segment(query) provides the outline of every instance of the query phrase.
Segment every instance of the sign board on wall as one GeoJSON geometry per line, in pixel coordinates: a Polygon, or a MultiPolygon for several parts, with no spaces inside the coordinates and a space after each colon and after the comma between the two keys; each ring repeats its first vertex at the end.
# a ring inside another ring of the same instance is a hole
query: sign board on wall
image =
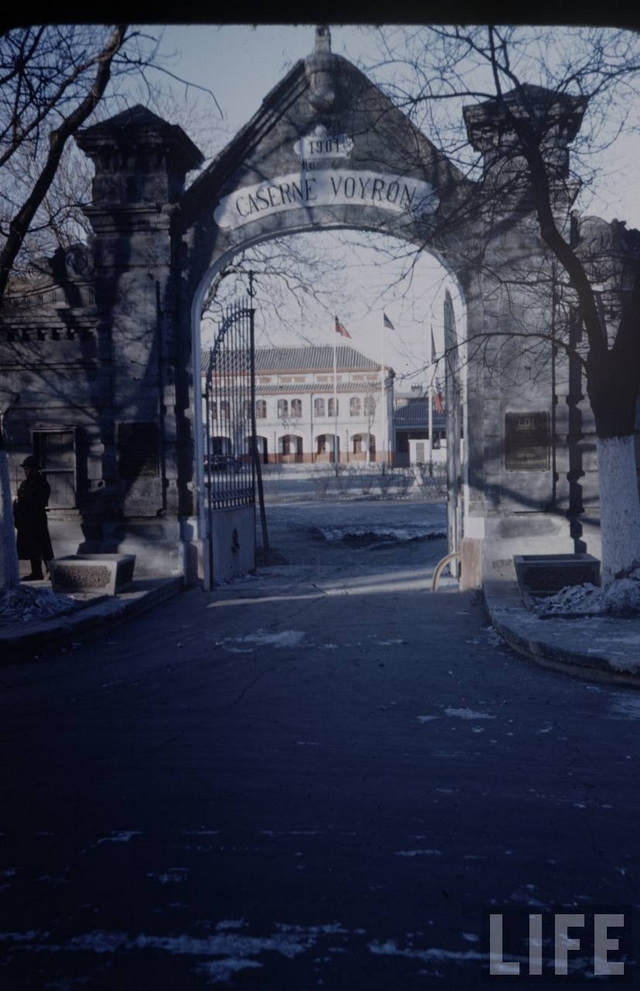
{"type": "Polygon", "coordinates": [[[408,177],[365,170],[333,169],[300,170],[256,184],[239,188],[221,199],[214,213],[214,219],[219,226],[226,229],[234,229],[267,216],[291,210],[305,210],[313,207],[356,205],[363,207],[376,207],[397,215],[406,214],[415,220],[438,209],[438,199],[430,183],[408,177]]]}
{"type": "Polygon", "coordinates": [[[439,202],[432,184],[418,179],[387,172],[348,168],[355,145],[354,139],[348,134],[329,131],[325,125],[319,124],[292,145],[299,164],[297,171],[263,180],[259,183],[238,188],[221,199],[214,213],[215,222],[223,229],[234,229],[266,216],[292,210],[302,210],[314,207],[344,205],[374,206],[395,214],[406,214],[413,219],[435,212],[439,202]]]}
{"type": "Polygon", "coordinates": [[[550,469],[550,420],[548,412],[529,412],[525,413],[507,412],[505,416],[505,437],[504,448],[505,470],[545,471],[550,469]]]}

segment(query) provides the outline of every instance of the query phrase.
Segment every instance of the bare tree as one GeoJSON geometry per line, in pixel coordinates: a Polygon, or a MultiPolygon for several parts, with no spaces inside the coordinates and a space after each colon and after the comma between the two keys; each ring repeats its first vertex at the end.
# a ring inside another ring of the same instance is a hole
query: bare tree
{"type": "Polygon", "coordinates": [[[283,333],[302,345],[317,345],[318,326],[308,319],[310,314],[327,313],[327,326],[333,327],[333,315],[337,309],[343,312],[350,299],[347,271],[347,252],[337,239],[325,234],[322,240],[313,235],[301,235],[279,239],[255,246],[242,253],[214,277],[203,302],[203,336],[210,337],[209,324],[217,325],[229,300],[247,293],[249,273],[253,273],[256,295],[258,346],[271,345],[283,339],[283,333]]]}
{"type": "MultiPolygon", "coordinates": [[[[42,27],[9,32],[0,38],[0,92],[2,96],[0,108],[0,168],[10,172],[19,152],[29,147],[36,166],[21,200],[15,201],[4,230],[5,240],[0,253],[0,300],[4,294],[11,271],[31,226],[54,181],[67,143],[91,115],[103,96],[110,80],[114,59],[123,49],[129,33],[128,25],[117,25],[108,31],[106,39],[95,48],[86,36],[77,37],[82,29],[42,27]],[[44,142],[46,149],[39,154],[44,142]]],[[[12,177],[15,183],[18,178],[14,170],[12,177]]]]}
{"type": "MultiPolygon", "coordinates": [[[[38,259],[51,253],[56,246],[68,247],[73,241],[86,240],[90,233],[81,207],[89,199],[90,167],[71,141],[81,127],[117,103],[119,109],[135,101],[135,85],[145,87],[146,97],[156,100],[160,89],[151,70],[157,70],[187,88],[191,85],[170,74],[170,58],[160,56],[156,37],[127,25],[82,25],[65,24],[14,28],[0,32],[0,307],[12,276],[24,271],[38,271],[38,259]]],[[[0,429],[0,481],[2,485],[0,504],[0,589],[16,586],[18,576],[6,458],[0,429]]],[[[45,262],[43,273],[51,271],[45,262]]]]}
{"type": "Polygon", "coordinates": [[[0,301],[5,293],[10,273],[26,269],[38,258],[89,238],[91,231],[82,208],[89,202],[92,168],[71,139],[84,126],[140,102],[169,119],[179,117],[182,125],[198,132],[198,139],[212,145],[212,128],[223,116],[213,94],[176,75],[172,70],[173,55],[162,47],[162,36],[125,25],[47,25],[7,31],[0,35],[0,233],[4,242],[0,251],[0,301]]]}
{"type": "MultiPolygon", "coordinates": [[[[0,302],[4,296],[10,275],[30,229],[54,182],[67,142],[90,116],[103,96],[110,79],[114,58],[123,49],[128,33],[127,25],[117,25],[109,30],[96,47],[93,30],[38,27],[5,32],[0,37],[0,180],[5,208],[1,219],[4,242],[0,250],[0,302]],[[25,175],[25,161],[30,166],[25,175]]],[[[0,581],[3,591],[19,584],[4,437],[0,435],[1,533],[1,556],[0,581]]]]}
{"type": "MultiPolygon", "coordinates": [[[[630,32],[595,29],[556,29],[436,26],[382,31],[384,56],[374,71],[392,97],[459,167],[473,195],[459,198],[459,214],[445,218],[450,230],[459,222],[468,229],[469,210],[475,210],[486,232],[467,247],[479,267],[488,264],[483,245],[505,220],[505,205],[533,217],[532,237],[540,239],[547,253],[539,268],[531,269],[531,256],[523,254],[521,262],[488,273],[503,293],[508,279],[550,309],[559,302],[575,312],[585,334],[561,335],[556,327],[536,341],[524,316],[505,344],[537,352],[561,346],[581,367],[595,423],[598,448],[603,574],[605,583],[640,567],[640,506],[635,451],[635,414],[640,382],[640,235],[619,225],[601,225],[598,237],[580,226],[572,209],[580,191],[584,200],[597,173],[593,161],[623,128],[634,125],[628,113],[637,106],[637,87],[640,76],[640,37],[630,32]],[[499,121],[500,131],[482,131],[481,115],[499,121]],[[567,147],[572,143],[572,168],[567,147]],[[610,303],[603,306],[603,290],[610,303]]],[[[485,340],[466,341],[470,355],[474,348],[498,346],[485,340]]]]}

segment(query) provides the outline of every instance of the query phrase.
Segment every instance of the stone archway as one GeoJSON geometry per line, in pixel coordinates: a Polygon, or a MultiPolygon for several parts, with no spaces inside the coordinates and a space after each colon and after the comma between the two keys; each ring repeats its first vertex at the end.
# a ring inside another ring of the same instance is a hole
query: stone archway
{"type": "MultiPolygon", "coordinates": [[[[201,304],[211,279],[238,253],[259,243],[289,235],[336,228],[385,233],[435,253],[451,269],[448,257],[453,254],[454,237],[449,245],[445,217],[457,209],[465,187],[471,196],[471,185],[406,118],[357,68],[331,52],[329,29],[318,28],[314,52],[292,70],[245,129],[184,195],[180,212],[189,252],[187,302],[191,292],[191,335],[193,342],[192,380],[196,383],[201,304]]],[[[195,442],[200,437],[196,413],[195,442]]],[[[461,265],[454,277],[461,284],[461,265]]],[[[200,460],[196,452],[196,472],[200,460]]]]}
{"type": "MultiPolygon", "coordinates": [[[[185,174],[201,166],[202,155],[182,129],[139,107],[80,132],[78,145],[96,164],[92,204],[88,211],[94,230],[90,274],[64,276],[70,285],[83,280],[88,287],[82,339],[68,332],[63,350],[72,369],[91,367],[92,375],[72,377],[75,405],[64,412],[38,395],[16,445],[16,458],[26,451],[30,429],[54,419],[61,430],[71,419],[77,428],[83,483],[76,508],[64,517],[69,549],[136,551],[142,573],[184,573],[189,581],[201,577],[198,548],[203,535],[197,476],[201,462],[199,318],[203,296],[212,278],[236,253],[257,243],[291,234],[336,228],[383,232],[436,255],[455,281],[464,300],[467,327],[458,329],[462,339],[487,341],[482,349],[471,349],[451,380],[459,391],[452,408],[462,410],[463,458],[451,467],[456,519],[451,539],[472,550],[462,576],[469,584],[502,570],[514,553],[574,551],[578,517],[582,549],[597,552],[582,505],[596,504],[597,471],[583,471],[578,508],[567,439],[583,398],[562,356],[554,354],[533,373],[510,331],[524,323],[535,333],[558,318],[546,300],[535,301],[509,277],[534,264],[539,273],[551,269],[528,207],[510,202],[491,203],[491,221],[486,218],[479,184],[467,179],[353,64],[331,52],[329,29],[317,28],[315,46],[266,97],[256,115],[185,192],[185,174]],[[125,460],[122,437],[129,439],[125,460]]],[[[486,155],[488,175],[508,153],[507,124],[492,106],[483,103],[464,112],[470,143],[486,155]]],[[[558,102],[548,111],[557,115],[556,152],[566,154],[580,122],[575,106],[558,102]]]]}

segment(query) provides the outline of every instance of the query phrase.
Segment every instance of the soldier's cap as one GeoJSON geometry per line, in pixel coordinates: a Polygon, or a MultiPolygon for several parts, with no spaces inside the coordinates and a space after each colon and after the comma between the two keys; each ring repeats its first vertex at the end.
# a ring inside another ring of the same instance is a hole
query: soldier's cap
{"type": "Polygon", "coordinates": [[[21,467],[26,468],[33,468],[38,470],[40,466],[37,458],[32,455],[28,455],[21,464],[21,467]]]}

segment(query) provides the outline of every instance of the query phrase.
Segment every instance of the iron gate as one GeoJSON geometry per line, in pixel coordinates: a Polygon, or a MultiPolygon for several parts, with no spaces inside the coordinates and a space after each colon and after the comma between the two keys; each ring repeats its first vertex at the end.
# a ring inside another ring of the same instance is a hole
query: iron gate
{"type": "MultiPolygon", "coordinates": [[[[264,530],[264,508],[259,460],[257,456],[255,418],[254,310],[247,301],[237,301],[225,311],[213,345],[203,356],[205,385],[204,394],[205,463],[204,468],[204,504],[207,520],[209,586],[215,584],[218,564],[215,560],[216,526],[228,525],[221,511],[249,507],[254,514],[257,479],[264,530]]],[[[238,534],[234,530],[230,537],[232,550],[238,534]]]]}

